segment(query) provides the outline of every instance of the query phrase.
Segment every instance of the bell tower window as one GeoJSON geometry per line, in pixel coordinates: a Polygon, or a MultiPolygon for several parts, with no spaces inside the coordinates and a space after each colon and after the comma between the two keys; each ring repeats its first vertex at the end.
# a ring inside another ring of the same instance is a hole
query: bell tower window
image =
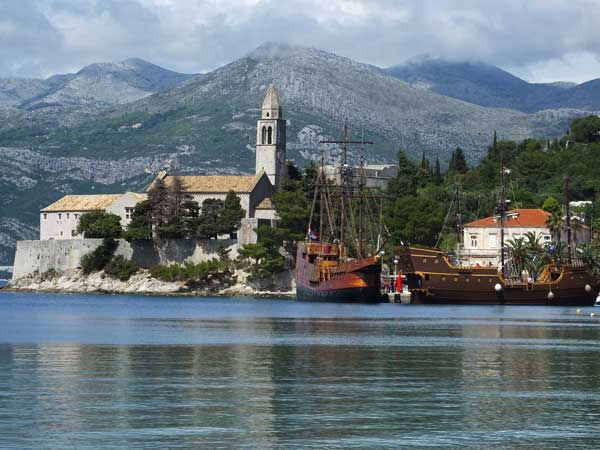
{"type": "Polygon", "coordinates": [[[261,132],[261,144],[265,145],[266,141],[267,127],[265,126],[263,126],[261,132]]]}
{"type": "Polygon", "coordinates": [[[269,126],[267,132],[267,142],[268,144],[272,144],[272,131],[273,131],[272,127],[269,126]]]}
{"type": "Polygon", "coordinates": [[[269,117],[270,115],[270,114],[268,111],[266,114],[267,119],[269,117]]]}

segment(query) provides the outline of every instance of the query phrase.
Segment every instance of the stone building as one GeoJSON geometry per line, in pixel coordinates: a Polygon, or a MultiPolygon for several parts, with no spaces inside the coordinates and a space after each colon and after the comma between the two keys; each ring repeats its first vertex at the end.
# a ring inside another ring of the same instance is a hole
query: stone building
{"type": "Polygon", "coordinates": [[[286,122],[283,118],[283,114],[278,95],[274,86],[270,85],[266,93],[261,112],[261,117],[257,122],[255,165],[255,175],[225,176],[198,176],[174,175],[161,171],[153,183],[162,180],[168,186],[173,183],[175,177],[181,179],[183,190],[191,194],[201,207],[203,201],[209,198],[223,199],[231,189],[240,197],[242,207],[246,212],[246,219],[254,219],[258,210],[261,219],[273,221],[275,217],[275,210],[269,198],[279,186],[286,172],[286,122]]]}
{"type": "MultiPolygon", "coordinates": [[[[246,211],[246,218],[254,218],[258,206],[264,203],[274,193],[274,188],[267,175],[264,171],[260,171],[258,174],[246,176],[182,176],[170,175],[166,172],[161,172],[149,188],[149,191],[155,183],[160,179],[167,187],[171,187],[176,179],[180,180],[182,190],[191,195],[201,208],[205,199],[214,199],[225,200],[228,193],[233,190],[240,199],[241,207],[246,211]]],[[[274,211],[272,206],[268,213],[271,216],[263,218],[273,218],[274,211]]]]}
{"type": "MultiPolygon", "coordinates": [[[[159,173],[152,184],[160,180],[168,186],[172,184],[175,178],[179,178],[185,191],[191,194],[200,206],[208,198],[224,200],[229,191],[234,191],[240,198],[242,207],[246,212],[246,217],[243,221],[242,227],[249,236],[259,223],[272,223],[277,218],[270,197],[279,186],[286,173],[286,124],[276,89],[271,84],[267,90],[262,106],[261,117],[257,122],[255,174],[235,176],[194,176],[170,174],[165,171],[159,173]]],[[[76,233],[79,218],[84,212],[99,209],[119,215],[123,228],[128,225],[132,210],[138,202],[146,198],[146,194],[127,193],[110,195],[68,195],[40,211],[40,240],[83,238],[76,233]]]]}
{"type": "MultiPolygon", "coordinates": [[[[370,165],[365,165],[362,174],[360,173],[358,168],[351,168],[351,176],[357,178],[364,175],[366,188],[374,188],[385,189],[391,179],[397,176],[399,169],[398,165],[388,164],[374,164],[370,165]]],[[[325,165],[324,169],[326,176],[338,184],[341,182],[340,177],[340,169],[339,165],[325,165]]]]}
{"type": "MultiPolygon", "coordinates": [[[[501,242],[500,231],[500,222],[498,216],[491,216],[465,224],[463,228],[463,236],[464,248],[461,259],[468,265],[479,265],[483,266],[492,265],[497,267],[499,263],[501,242]]],[[[517,238],[524,238],[526,233],[531,232],[535,233],[540,243],[546,244],[552,241],[552,233],[546,224],[550,215],[547,211],[540,209],[515,209],[508,212],[504,225],[505,233],[505,242],[517,238]]],[[[589,227],[582,225],[573,235],[574,241],[578,243],[586,243],[590,241],[589,227]]],[[[566,233],[562,233],[563,241],[566,237],[566,233]]]]}
{"type": "Polygon", "coordinates": [[[121,226],[125,227],[129,224],[133,210],[136,204],[146,198],[145,194],[128,192],[123,194],[85,195],[67,195],[40,211],[40,240],[81,239],[85,237],[76,232],[80,216],[84,213],[96,210],[101,210],[118,215],[121,219],[121,226]]]}
{"type": "Polygon", "coordinates": [[[286,171],[286,121],[283,116],[278,95],[273,85],[270,85],[268,89],[262,106],[261,117],[257,125],[256,152],[256,161],[255,168],[256,172],[265,171],[273,186],[277,189],[286,171]]]}

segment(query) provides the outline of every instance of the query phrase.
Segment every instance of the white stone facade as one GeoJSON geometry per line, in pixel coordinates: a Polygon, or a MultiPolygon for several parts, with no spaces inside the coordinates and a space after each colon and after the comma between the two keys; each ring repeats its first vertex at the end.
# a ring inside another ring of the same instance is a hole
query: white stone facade
{"type": "MultiPolygon", "coordinates": [[[[464,249],[461,256],[465,258],[465,264],[473,266],[478,264],[481,266],[498,266],[500,255],[500,245],[501,241],[500,230],[498,226],[490,227],[469,227],[465,226],[463,233],[463,241],[464,249]]],[[[552,237],[548,227],[516,227],[516,228],[505,228],[505,242],[517,238],[523,238],[526,233],[533,232],[538,236],[538,242],[545,244],[552,241],[552,237]]]]}
{"type": "Polygon", "coordinates": [[[283,118],[278,96],[275,88],[271,85],[268,90],[262,106],[261,118],[257,124],[256,153],[256,164],[255,168],[257,174],[264,171],[275,188],[278,188],[285,171],[286,157],[286,122],[283,118]]]}
{"type": "MultiPolygon", "coordinates": [[[[463,228],[463,248],[461,252],[461,260],[463,264],[473,266],[477,265],[484,266],[498,266],[500,262],[501,236],[500,224],[497,217],[489,217],[466,224],[463,228]]],[[[508,212],[504,228],[504,236],[505,246],[509,241],[519,238],[526,238],[527,233],[534,233],[541,245],[549,244],[552,240],[552,234],[546,223],[550,214],[540,209],[516,209],[508,212]]],[[[583,226],[573,233],[573,242],[578,243],[587,243],[591,239],[589,227],[583,226]]],[[[566,242],[566,231],[561,234],[561,241],[566,242]]]]}
{"type": "Polygon", "coordinates": [[[85,237],[76,233],[81,215],[87,212],[99,209],[117,215],[121,218],[121,225],[124,229],[130,222],[133,209],[138,202],[146,198],[145,194],[141,194],[129,192],[121,195],[88,195],[66,196],[44,209],[40,213],[40,240],[54,240],[81,239],[85,237]]]}

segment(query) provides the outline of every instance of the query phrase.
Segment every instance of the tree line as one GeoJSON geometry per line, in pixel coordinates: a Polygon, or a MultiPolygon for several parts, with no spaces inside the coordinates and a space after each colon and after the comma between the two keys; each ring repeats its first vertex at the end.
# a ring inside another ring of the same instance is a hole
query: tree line
{"type": "Polygon", "coordinates": [[[77,232],[88,238],[117,238],[122,237],[128,240],[163,239],[212,239],[224,235],[233,236],[240,227],[241,219],[247,214],[241,206],[240,198],[232,191],[228,192],[224,200],[218,199],[205,199],[201,207],[184,188],[180,178],[173,176],[173,182],[168,186],[161,180],[156,180],[148,192],[148,198],[140,202],[134,207],[129,225],[123,231],[119,216],[100,210],[88,212],[80,217],[77,232]]]}

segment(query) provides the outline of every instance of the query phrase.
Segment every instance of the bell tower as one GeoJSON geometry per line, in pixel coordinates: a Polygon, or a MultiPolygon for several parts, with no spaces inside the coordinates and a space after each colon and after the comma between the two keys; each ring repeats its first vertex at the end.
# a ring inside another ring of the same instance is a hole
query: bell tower
{"type": "Polygon", "coordinates": [[[282,110],[279,102],[279,98],[274,86],[271,84],[268,89],[263,103],[261,117],[257,123],[256,164],[256,173],[264,170],[274,187],[278,189],[286,169],[286,121],[282,117],[282,110]]]}

